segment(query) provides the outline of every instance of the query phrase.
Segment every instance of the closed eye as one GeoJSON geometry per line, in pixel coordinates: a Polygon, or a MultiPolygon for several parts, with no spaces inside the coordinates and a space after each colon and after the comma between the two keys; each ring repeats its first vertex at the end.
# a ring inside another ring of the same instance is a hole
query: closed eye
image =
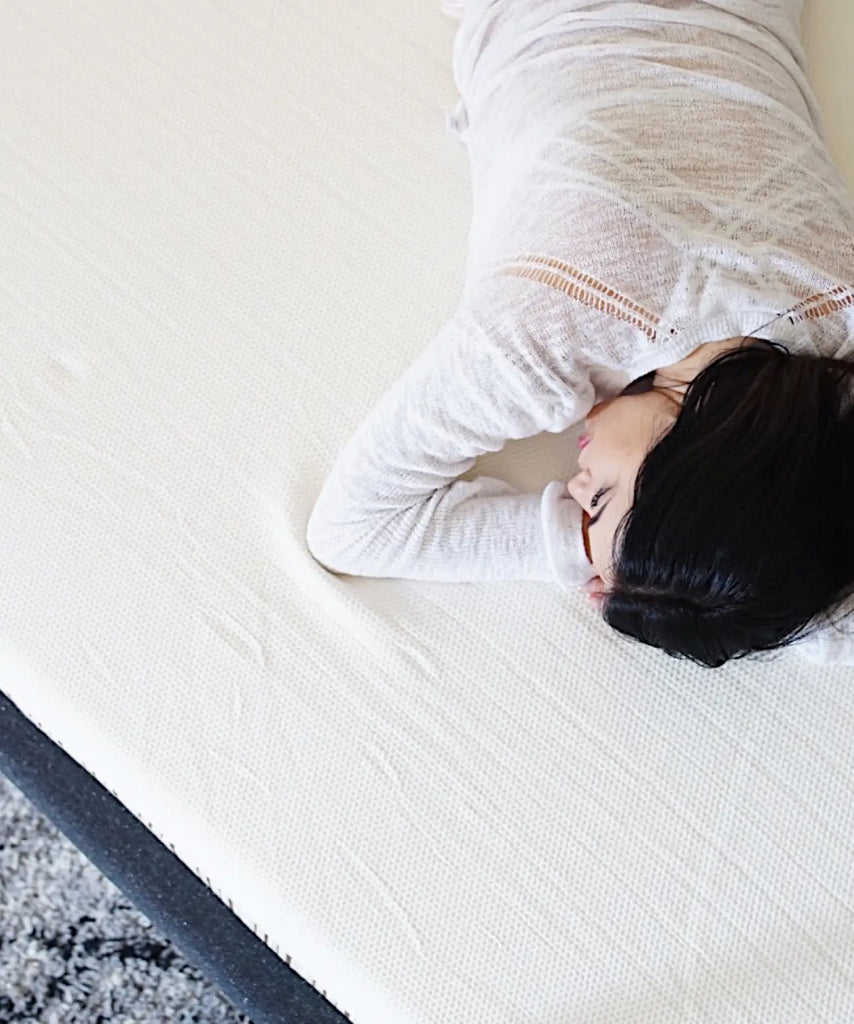
{"type": "MultiPolygon", "coordinates": [[[[597,523],[604,511],[608,506],[609,502],[608,502],[597,512],[596,516],[590,519],[588,523],[588,529],[597,523]]],[[[606,489],[598,493],[603,494],[607,492],[607,489],[606,489]]]]}

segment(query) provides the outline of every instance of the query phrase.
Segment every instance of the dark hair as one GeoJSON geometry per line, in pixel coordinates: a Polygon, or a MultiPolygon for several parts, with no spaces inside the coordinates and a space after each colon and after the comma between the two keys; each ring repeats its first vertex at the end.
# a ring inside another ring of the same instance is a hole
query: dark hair
{"type": "Polygon", "coordinates": [[[613,629],[673,655],[712,668],[754,652],[777,650],[809,634],[813,619],[829,622],[829,610],[847,597],[854,584],[854,412],[850,402],[854,379],[854,361],[789,353],[783,344],[756,338],[760,342],[724,352],[699,373],[688,386],[678,419],[645,457],[635,481],[633,504],[615,531],[612,588],[602,606],[603,618],[613,629]]]}

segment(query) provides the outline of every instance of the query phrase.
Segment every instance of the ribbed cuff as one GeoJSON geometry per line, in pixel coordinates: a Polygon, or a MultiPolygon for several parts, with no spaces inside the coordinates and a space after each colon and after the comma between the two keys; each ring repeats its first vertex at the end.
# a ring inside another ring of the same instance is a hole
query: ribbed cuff
{"type": "Polygon", "coordinates": [[[543,492],[541,502],[541,516],[547,556],[554,580],[565,590],[572,591],[582,586],[597,575],[585,552],[582,531],[582,507],[567,493],[565,481],[556,480],[548,484],[543,492]]]}

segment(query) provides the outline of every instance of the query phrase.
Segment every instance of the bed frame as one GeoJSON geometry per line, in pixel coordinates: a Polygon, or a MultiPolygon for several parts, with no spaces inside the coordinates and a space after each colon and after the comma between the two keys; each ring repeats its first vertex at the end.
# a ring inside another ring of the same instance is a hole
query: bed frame
{"type": "Polygon", "coordinates": [[[346,1024],[348,1019],[274,953],[179,859],[90,774],[22,714],[5,694],[0,693],[0,770],[174,945],[242,1012],[256,1024],[346,1024]]]}

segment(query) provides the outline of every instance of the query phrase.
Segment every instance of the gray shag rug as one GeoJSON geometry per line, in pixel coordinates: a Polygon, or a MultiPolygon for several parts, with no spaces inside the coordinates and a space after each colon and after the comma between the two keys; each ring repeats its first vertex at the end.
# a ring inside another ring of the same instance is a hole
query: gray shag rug
{"type": "Polygon", "coordinates": [[[42,815],[15,786],[0,773],[0,1024],[95,1024],[168,1021],[183,1024],[252,1024],[180,954],[93,864],[42,815]]]}

